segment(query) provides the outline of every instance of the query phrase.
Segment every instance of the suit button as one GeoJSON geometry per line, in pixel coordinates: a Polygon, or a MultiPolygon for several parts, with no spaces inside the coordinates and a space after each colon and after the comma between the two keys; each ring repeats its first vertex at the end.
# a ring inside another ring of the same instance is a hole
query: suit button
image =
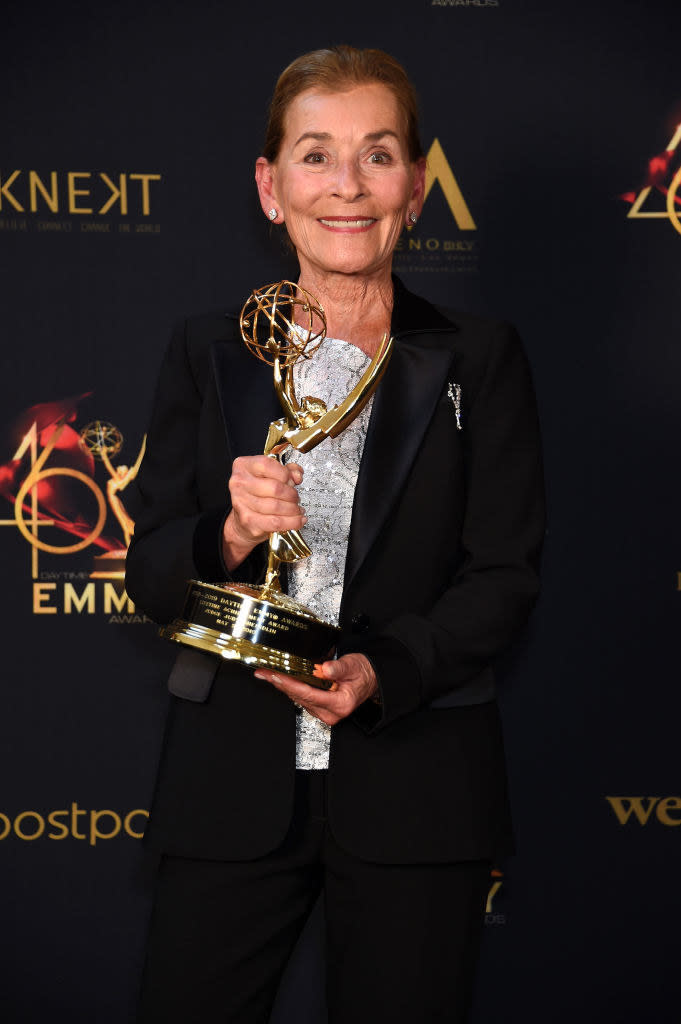
{"type": "Polygon", "coordinates": [[[362,612],[359,612],[351,618],[351,628],[353,633],[360,633],[368,631],[370,624],[370,620],[369,616],[362,612]]]}

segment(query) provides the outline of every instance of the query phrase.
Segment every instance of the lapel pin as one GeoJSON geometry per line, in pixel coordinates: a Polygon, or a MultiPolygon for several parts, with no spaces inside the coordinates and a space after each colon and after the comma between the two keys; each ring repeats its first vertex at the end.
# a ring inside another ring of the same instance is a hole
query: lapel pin
{"type": "Polygon", "coordinates": [[[461,421],[461,386],[454,382],[450,382],[448,386],[448,396],[451,400],[453,404],[455,412],[457,429],[462,430],[461,421]]]}

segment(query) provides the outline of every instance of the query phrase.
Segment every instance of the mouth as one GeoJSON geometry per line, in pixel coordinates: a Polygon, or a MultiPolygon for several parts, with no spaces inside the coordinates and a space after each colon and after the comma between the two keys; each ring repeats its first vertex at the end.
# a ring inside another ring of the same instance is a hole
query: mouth
{"type": "Polygon", "coordinates": [[[375,218],[365,217],[366,218],[334,217],[319,218],[319,223],[327,229],[337,231],[364,231],[369,229],[377,222],[375,218]]]}

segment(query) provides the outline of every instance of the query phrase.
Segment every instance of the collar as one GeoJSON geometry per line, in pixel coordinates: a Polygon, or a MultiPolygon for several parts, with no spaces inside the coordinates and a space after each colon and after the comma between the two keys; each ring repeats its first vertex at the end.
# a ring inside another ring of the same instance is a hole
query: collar
{"type": "Polygon", "coordinates": [[[391,325],[391,331],[394,336],[408,334],[416,332],[420,333],[432,331],[457,331],[456,325],[442,312],[425,299],[409,291],[396,275],[392,275],[394,298],[391,325]]]}

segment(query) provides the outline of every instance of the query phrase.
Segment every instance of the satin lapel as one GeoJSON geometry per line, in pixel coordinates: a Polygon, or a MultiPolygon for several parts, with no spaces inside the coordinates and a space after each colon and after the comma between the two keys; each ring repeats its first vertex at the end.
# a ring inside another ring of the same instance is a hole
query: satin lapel
{"type": "Polygon", "coordinates": [[[280,417],[282,413],[274,388],[271,368],[255,359],[247,350],[239,338],[237,342],[235,329],[235,340],[214,342],[211,351],[217,390],[225,428],[233,457],[248,455],[262,454],[270,422],[280,417]]]}
{"type": "Polygon", "coordinates": [[[345,571],[345,589],[349,586],[390,514],[408,475],[447,379],[453,356],[451,348],[437,347],[437,339],[430,336],[396,341],[388,369],[376,392],[355,492],[352,521],[345,571]]]}

